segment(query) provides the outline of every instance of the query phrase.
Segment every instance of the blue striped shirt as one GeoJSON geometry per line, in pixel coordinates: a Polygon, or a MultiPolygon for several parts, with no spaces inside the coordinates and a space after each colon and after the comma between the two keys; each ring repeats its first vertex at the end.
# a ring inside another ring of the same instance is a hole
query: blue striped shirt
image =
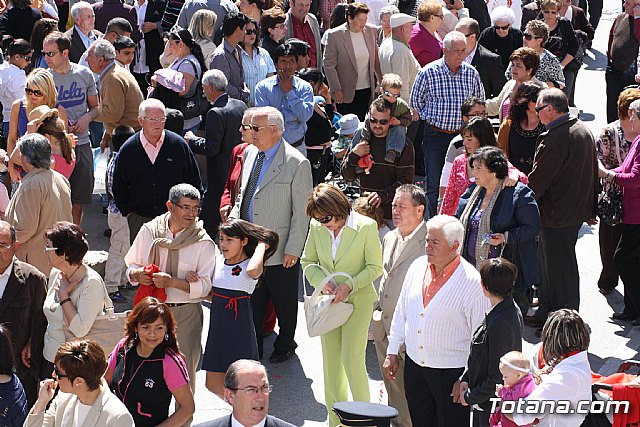
{"type": "Polygon", "coordinates": [[[456,131],[462,126],[461,105],[468,97],[475,96],[485,99],[484,89],[478,72],[470,65],[463,62],[456,74],[452,73],[443,57],[428,64],[418,72],[410,96],[410,106],[418,111],[421,119],[438,128],[449,131],[456,131]]]}
{"type": "Polygon", "coordinates": [[[243,48],[241,51],[243,70],[245,82],[250,91],[250,101],[251,105],[255,105],[255,87],[257,83],[266,78],[269,73],[274,74],[276,70],[272,59],[268,52],[262,48],[254,48],[253,53],[253,58],[250,58],[243,48]]]}

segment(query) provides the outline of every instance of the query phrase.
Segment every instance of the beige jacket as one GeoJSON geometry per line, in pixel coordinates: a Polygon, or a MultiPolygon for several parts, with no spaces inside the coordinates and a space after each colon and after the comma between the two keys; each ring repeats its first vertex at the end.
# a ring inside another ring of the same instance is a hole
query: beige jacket
{"type": "MultiPolygon", "coordinates": [[[[135,425],[132,417],[125,406],[116,396],[112,394],[104,380],[100,386],[101,392],[94,404],[91,407],[82,425],[94,427],[134,427],[135,425]]],[[[50,407],[45,411],[35,415],[31,410],[24,424],[24,427],[65,427],[74,425],[75,408],[80,401],[76,395],[61,392],[52,400],[50,407]]]]}
{"type": "Polygon", "coordinates": [[[20,243],[16,256],[19,260],[31,264],[48,277],[51,269],[48,258],[44,250],[45,244],[44,231],[59,221],[72,221],[70,189],[69,183],[66,178],[57,172],[47,169],[34,169],[23,178],[16,194],[12,197],[5,216],[5,220],[15,227],[17,238],[20,243]]]}
{"type": "Polygon", "coordinates": [[[141,127],[138,122],[138,107],[144,98],[135,79],[131,73],[121,66],[114,64],[100,77],[100,86],[99,97],[100,103],[99,114],[95,121],[104,123],[105,129],[103,139],[109,142],[113,130],[119,125],[128,125],[134,128],[135,131],[139,131],[141,127]]]}

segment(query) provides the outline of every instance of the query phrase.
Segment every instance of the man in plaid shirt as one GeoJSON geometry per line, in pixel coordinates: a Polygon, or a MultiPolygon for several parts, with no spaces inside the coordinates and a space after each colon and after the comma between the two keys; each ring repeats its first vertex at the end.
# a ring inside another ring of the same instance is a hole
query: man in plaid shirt
{"type": "Polygon", "coordinates": [[[423,69],[419,71],[414,83],[410,97],[410,106],[417,110],[424,125],[423,149],[426,172],[426,190],[429,203],[429,210],[430,216],[436,215],[438,204],[438,190],[439,180],[444,163],[447,147],[462,125],[461,105],[467,98],[474,96],[484,99],[485,95],[480,76],[473,66],[464,62],[466,55],[466,36],[460,32],[452,31],[446,35],[443,41],[443,57],[426,65],[423,69]]]}

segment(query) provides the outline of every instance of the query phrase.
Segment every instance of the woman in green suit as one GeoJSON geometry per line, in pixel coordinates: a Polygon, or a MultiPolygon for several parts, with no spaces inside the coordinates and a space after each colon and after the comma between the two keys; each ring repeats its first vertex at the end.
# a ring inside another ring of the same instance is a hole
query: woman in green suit
{"type": "MultiPolygon", "coordinates": [[[[338,277],[336,285],[327,284],[321,292],[335,295],[334,303],[345,301],[352,304],[355,310],[345,324],[321,336],[324,372],[325,401],[329,417],[329,427],[335,427],[340,423],[332,410],[333,403],[348,400],[347,384],[355,401],[370,402],[369,388],[365,362],[365,354],[368,329],[372,313],[373,304],[377,297],[372,282],[382,274],[382,252],[376,222],[351,210],[347,197],[337,187],[327,184],[319,184],[310,194],[305,211],[311,219],[309,234],[301,260],[303,268],[311,264],[318,264],[330,273],[337,272],[346,272],[353,278],[348,280],[338,277]]],[[[306,269],[305,275],[312,286],[317,287],[325,276],[321,268],[306,269]]]]}

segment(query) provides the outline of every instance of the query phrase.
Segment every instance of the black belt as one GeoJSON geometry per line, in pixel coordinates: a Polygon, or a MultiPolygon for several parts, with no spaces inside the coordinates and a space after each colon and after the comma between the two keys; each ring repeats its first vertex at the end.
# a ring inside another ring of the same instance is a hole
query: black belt
{"type": "Polygon", "coordinates": [[[456,130],[452,130],[454,131],[442,129],[431,124],[427,123],[425,124],[433,130],[438,132],[443,133],[450,135],[456,134],[460,131],[456,130]]]}
{"type": "Polygon", "coordinates": [[[305,140],[305,139],[304,135],[302,138],[295,142],[290,144],[292,147],[296,148],[303,144],[305,140]]]}
{"type": "Polygon", "coordinates": [[[168,307],[173,308],[183,306],[190,303],[165,303],[168,307]]]}

